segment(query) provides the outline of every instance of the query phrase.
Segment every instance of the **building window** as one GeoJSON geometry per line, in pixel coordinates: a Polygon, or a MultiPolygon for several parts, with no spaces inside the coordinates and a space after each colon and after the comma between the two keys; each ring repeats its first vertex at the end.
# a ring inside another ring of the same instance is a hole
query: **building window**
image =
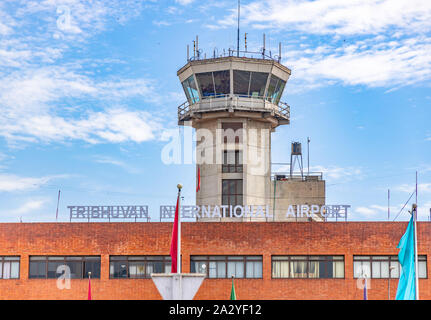
{"type": "Polygon", "coordinates": [[[55,279],[63,275],[67,275],[64,268],[58,268],[66,265],[70,271],[70,278],[75,279],[80,279],[87,278],[91,271],[91,278],[100,278],[100,256],[31,256],[29,260],[29,278],[55,279]]]}
{"type": "Polygon", "coordinates": [[[272,278],[344,278],[344,256],[272,256],[272,278]]]}
{"type": "Polygon", "coordinates": [[[223,140],[225,144],[242,144],[243,140],[243,124],[240,122],[225,122],[223,123],[222,124],[223,136],[223,140]]]}
{"type": "Polygon", "coordinates": [[[242,173],[243,171],[243,166],[242,151],[238,150],[225,150],[223,155],[223,159],[222,172],[225,173],[242,173]]]}
{"type": "MultiPolygon", "coordinates": [[[[354,256],[354,278],[361,278],[365,276],[369,278],[399,278],[400,274],[400,270],[401,266],[398,260],[398,256],[354,256]]],[[[418,256],[418,268],[419,278],[427,278],[427,271],[426,256],[422,255],[423,256],[418,256]]]]}
{"type": "Polygon", "coordinates": [[[269,83],[267,92],[266,97],[267,100],[274,104],[278,104],[279,102],[285,86],[286,82],[273,75],[271,75],[270,83],[269,83]]]}
{"type": "Polygon", "coordinates": [[[20,261],[20,257],[5,256],[1,256],[3,257],[0,257],[0,279],[18,279],[19,277],[20,261]]]}
{"type": "Polygon", "coordinates": [[[196,77],[203,99],[211,97],[224,97],[230,93],[230,70],[225,70],[223,71],[209,72],[201,73],[197,73],[196,77]]]}
{"type": "Polygon", "coordinates": [[[192,75],[184,81],[182,83],[183,88],[185,92],[187,98],[190,104],[195,104],[193,103],[199,102],[199,96],[198,92],[194,79],[193,75],[192,75]]]}
{"type": "Polygon", "coordinates": [[[232,205],[233,207],[237,205],[243,205],[243,180],[241,179],[223,179],[222,182],[222,205],[232,205]]]}
{"type": "Polygon", "coordinates": [[[152,273],[171,273],[171,256],[110,256],[110,278],[150,278],[152,273]]]}
{"type": "Polygon", "coordinates": [[[230,278],[233,276],[236,278],[262,278],[262,256],[191,256],[191,265],[190,263],[191,273],[203,273],[207,275],[207,278],[230,278]]]}
{"type": "Polygon", "coordinates": [[[265,90],[268,77],[268,73],[233,70],[233,78],[234,94],[244,97],[263,98],[265,90]]]}

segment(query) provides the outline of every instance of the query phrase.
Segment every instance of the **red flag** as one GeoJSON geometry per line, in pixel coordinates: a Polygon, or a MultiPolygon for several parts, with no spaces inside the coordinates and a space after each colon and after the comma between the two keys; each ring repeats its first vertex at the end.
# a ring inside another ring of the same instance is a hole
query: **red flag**
{"type": "Polygon", "coordinates": [[[178,195],[177,200],[174,222],[172,233],[171,245],[170,249],[171,263],[171,273],[177,273],[177,264],[178,244],[178,214],[179,208],[178,210],[179,201],[179,197],[178,195]]]}
{"type": "Polygon", "coordinates": [[[198,166],[198,172],[197,183],[197,187],[196,191],[197,193],[200,189],[201,182],[200,173],[200,169],[198,166]]]}
{"type": "Polygon", "coordinates": [[[89,277],[89,281],[88,296],[88,300],[92,300],[91,293],[91,284],[90,275],[89,277]]]}

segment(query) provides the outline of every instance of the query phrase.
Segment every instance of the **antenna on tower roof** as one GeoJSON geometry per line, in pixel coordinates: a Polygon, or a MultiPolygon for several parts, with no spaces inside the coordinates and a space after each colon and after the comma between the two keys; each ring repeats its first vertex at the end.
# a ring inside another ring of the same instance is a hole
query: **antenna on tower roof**
{"type": "Polygon", "coordinates": [[[240,31],[240,0],[238,0],[238,18],[237,35],[237,57],[239,57],[239,43],[240,41],[239,39],[240,35],[239,37],[240,31]]]}

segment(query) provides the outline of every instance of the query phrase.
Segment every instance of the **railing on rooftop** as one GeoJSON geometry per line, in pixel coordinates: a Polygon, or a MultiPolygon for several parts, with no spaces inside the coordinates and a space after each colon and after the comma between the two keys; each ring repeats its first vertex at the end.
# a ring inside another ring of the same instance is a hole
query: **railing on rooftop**
{"type": "Polygon", "coordinates": [[[191,61],[211,59],[226,57],[252,58],[256,59],[271,60],[281,63],[281,55],[272,55],[272,52],[263,50],[261,52],[247,51],[239,51],[239,55],[237,50],[232,49],[228,49],[227,51],[223,49],[223,52],[221,53],[217,50],[213,50],[212,55],[208,55],[208,58],[206,53],[202,54],[203,51],[201,50],[194,56],[187,59],[188,62],[191,61]],[[269,54],[266,53],[269,52],[269,54]]]}
{"type": "Polygon", "coordinates": [[[310,181],[316,180],[318,181],[323,180],[323,172],[303,172],[302,174],[299,172],[294,172],[291,176],[290,172],[272,172],[271,175],[271,180],[274,181],[274,180],[279,181],[295,180],[310,181]]]}

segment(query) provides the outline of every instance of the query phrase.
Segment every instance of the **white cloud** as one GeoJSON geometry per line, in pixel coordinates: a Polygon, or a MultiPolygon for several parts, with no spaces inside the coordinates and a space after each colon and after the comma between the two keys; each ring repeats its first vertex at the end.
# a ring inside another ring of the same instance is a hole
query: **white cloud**
{"type": "Polygon", "coordinates": [[[192,3],[193,2],[195,1],[193,0],[175,0],[175,2],[180,4],[181,5],[187,5],[192,3]]]}
{"type": "Polygon", "coordinates": [[[324,178],[328,180],[337,180],[350,178],[354,177],[357,179],[361,179],[363,174],[361,168],[355,167],[344,167],[330,166],[326,167],[322,166],[312,166],[311,168],[310,166],[310,171],[315,172],[323,172],[324,178]]]}
{"type": "MultiPolygon", "coordinates": [[[[0,21],[8,27],[0,27],[0,33],[5,35],[0,45],[0,133],[11,145],[21,142],[61,142],[73,139],[79,139],[91,143],[109,142],[114,143],[131,141],[139,143],[157,138],[157,132],[161,126],[159,120],[153,117],[140,106],[139,110],[125,106],[129,100],[134,99],[141,103],[160,103],[163,99],[154,89],[152,81],[145,78],[128,79],[121,76],[109,75],[99,79],[87,67],[101,62],[96,59],[58,61],[72,48],[82,46],[93,36],[109,28],[111,20],[124,22],[139,14],[145,6],[145,1],[105,1],[55,0],[33,1],[28,0],[0,4],[0,21]]],[[[113,60],[101,63],[119,63],[113,60]]]]}
{"type": "Polygon", "coordinates": [[[320,86],[329,84],[334,81],[347,85],[366,85],[372,87],[398,87],[426,81],[431,79],[431,56],[427,53],[431,51],[431,39],[424,37],[419,37],[414,39],[408,38],[395,43],[385,42],[380,42],[375,38],[364,40],[358,40],[349,46],[327,45],[315,48],[308,54],[300,50],[288,51],[283,59],[283,63],[292,67],[292,74],[291,81],[299,88],[320,86]]]}
{"type": "MultiPolygon", "coordinates": [[[[411,184],[404,184],[397,186],[394,190],[407,193],[413,193],[415,190],[416,186],[411,184]]],[[[418,186],[418,194],[424,193],[426,194],[431,193],[431,183],[419,183],[418,186]]]]}
{"type": "MultiPolygon", "coordinates": [[[[267,0],[265,1],[255,1],[241,5],[241,15],[242,23],[260,28],[294,29],[305,33],[350,35],[355,34],[376,34],[392,28],[402,32],[409,32],[413,30],[425,31],[431,29],[431,3],[427,0],[413,0],[409,1],[401,0],[317,0],[313,1],[299,0],[267,0]]],[[[232,9],[232,13],[217,22],[217,26],[228,27],[235,25],[236,11],[232,9]]]]}
{"type": "Polygon", "coordinates": [[[41,208],[46,204],[47,200],[29,200],[17,208],[12,210],[8,211],[9,214],[16,215],[21,215],[37,210],[41,208]]]}
{"type": "MultiPolygon", "coordinates": [[[[317,87],[336,84],[351,85],[364,85],[372,87],[390,87],[388,92],[401,87],[431,80],[431,39],[426,35],[431,29],[431,2],[427,0],[353,0],[349,1],[341,0],[267,0],[265,1],[254,1],[241,5],[241,24],[257,29],[269,29],[269,33],[274,32],[282,35],[284,31],[294,33],[287,38],[287,45],[282,49],[283,63],[292,69],[290,85],[286,87],[286,92],[298,92],[317,87]]],[[[230,28],[237,24],[237,9],[231,9],[224,17],[214,22],[208,22],[207,27],[211,29],[230,28]]],[[[259,50],[260,44],[255,46],[255,51],[259,50]]]]}
{"type": "Polygon", "coordinates": [[[54,179],[63,178],[67,175],[59,175],[40,177],[36,178],[32,177],[21,177],[16,175],[10,174],[0,174],[0,192],[12,192],[33,190],[38,188],[46,184],[50,181],[54,179]]]}

